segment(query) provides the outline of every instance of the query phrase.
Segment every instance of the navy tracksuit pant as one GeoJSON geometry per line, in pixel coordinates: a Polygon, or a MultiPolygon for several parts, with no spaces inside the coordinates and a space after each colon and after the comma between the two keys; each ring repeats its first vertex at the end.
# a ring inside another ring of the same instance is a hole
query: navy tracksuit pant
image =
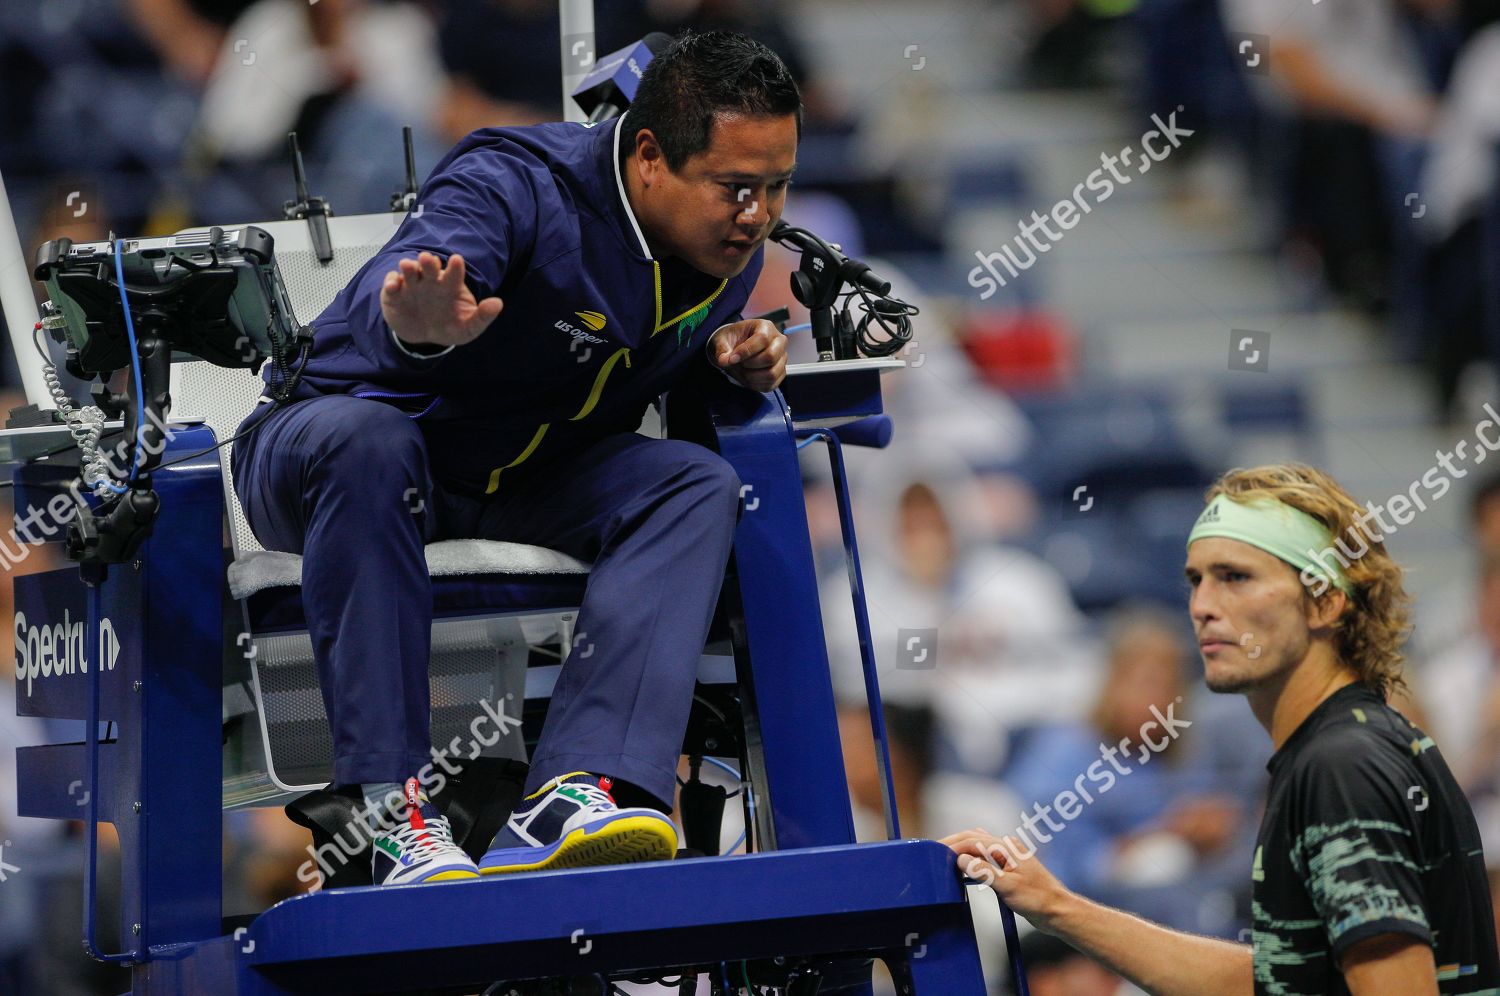
{"type": "Polygon", "coordinates": [[[583,770],[628,781],[670,807],[697,668],[723,578],[739,508],[739,479],[725,459],[695,443],[620,432],[526,474],[509,471],[498,492],[480,499],[448,492],[432,479],[422,430],[402,410],[372,399],[335,394],[304,400],[270,413],[264,401],[240,428],[264,421],[233,448],[234,482],[248,521],[264,547],[303,556],[302,598],[333,736],[336,784],[402,782],[430,761],[428,673],[433,606],[423,544],[448,537],[505,540],[557,549],[594,564],[577,620],[575,645],[594,652],[572,654],[563,666],[530,767],[527,794],[563,772],[583,770]]]}

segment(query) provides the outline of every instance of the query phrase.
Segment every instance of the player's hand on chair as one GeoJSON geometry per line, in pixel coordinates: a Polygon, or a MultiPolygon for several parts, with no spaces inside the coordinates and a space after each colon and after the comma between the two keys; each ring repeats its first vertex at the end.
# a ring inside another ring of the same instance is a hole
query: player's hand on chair
{"type": "Polygon", "coordinates": [[[388,272],[381,288],[380,303],[384,318],[399,339],[410,344],[462,345],[478,337],[501,312],[503,306],[499,297],[490,297],[478,302],[465,282],[465,263],[459,254],[450,255],[446,267],[437,255],[423,250],[416,259],[399,259],[398,269],[388,272]]]}
{"type": "Polygon", "coordinates": [[[953,833],[939,840],[956,853],[957,868],[971,878],[991,887],[1013,911],[1023,916],[1036,928],[1047,931],[1051,921],[1071,894],[1035,856],[1027,857],[1033,850],[1014,837],[1001,838],[979,828],[953,833]]]}
{"type": "Polygon", "coordinates": [[[722,326],[712,334],[708,350],[714,363],[747,388],[763,393],[776,389],[785,377],[787,361],[785,336],[770,321],[762,319],[748,319],[722,326]]]}

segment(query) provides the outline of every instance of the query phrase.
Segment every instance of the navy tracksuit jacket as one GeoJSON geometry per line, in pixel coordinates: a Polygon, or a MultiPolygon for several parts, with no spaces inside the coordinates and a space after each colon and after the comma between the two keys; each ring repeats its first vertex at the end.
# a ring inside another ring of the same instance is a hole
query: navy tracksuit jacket
{"type": "Polygon", "coordinates": [[[264,401],[239,427],[261,426],[234,446],[235,485],[250,524],[265,547],[303,554],[303,600],[334,736],[336,783],[400,781],[429,761],[427,680],[432,604],[422,545],[442,537],[484,537],[558,548],[594,563],[576,631],[594,650],[569,659],[555,691],[526,790],[567,771],[586,770],[635,783],[669,806],[699,656],[722,578],[738,510],[738,479],[725,461],[700,445],[634,434],[647,405],[699,363],[712,331],[738,318],[761,267],[759,252],[740,275],[725,281],[652,257],[627,202],[618,160],[623,119],[590,127],[572,122],[478,131],[465,138],[434,168],[401,228],[314,322],[316,344],[293,404],[273,412],[264,401]],[[421,251],[463,255],[475,299],[498,295],[505,305],[496,321],[472,342],[443,350],[399,343],[381,316],[378,293],[386,273],[421,251]]]}

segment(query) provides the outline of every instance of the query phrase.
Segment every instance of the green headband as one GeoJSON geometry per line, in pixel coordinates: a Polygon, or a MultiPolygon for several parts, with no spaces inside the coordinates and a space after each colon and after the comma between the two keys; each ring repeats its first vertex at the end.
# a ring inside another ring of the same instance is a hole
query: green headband
{"type": "Polygon", "coordinates": [[[1233,501],[1221,493],[1206,507],[1191,530],[1187,543],[1209,537],[1223,537],[1248,544],[1271,554],[1298,569],[1305,584],[1316,577],[1352,596],[1355,588],[1344,574],[1332,546],[1332,533],[1312,516],[1275,499],[1263,498],[1250,502],[1233,501]]]}

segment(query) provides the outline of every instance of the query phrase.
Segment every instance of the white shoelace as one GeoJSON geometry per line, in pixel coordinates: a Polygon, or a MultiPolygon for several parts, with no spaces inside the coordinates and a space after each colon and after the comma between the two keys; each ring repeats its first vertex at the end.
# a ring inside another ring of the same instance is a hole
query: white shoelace
{"type": "Polygon", "coordinates": [[[447,852],[458,849],[452,838],[451,828],[446,818],[425,818],[425,824],[422,828],[413,827],[409,821],[403,821],[387,835],[401,847],[403,854],[411,854],[415,860],[441,857],[447,852]]]}

